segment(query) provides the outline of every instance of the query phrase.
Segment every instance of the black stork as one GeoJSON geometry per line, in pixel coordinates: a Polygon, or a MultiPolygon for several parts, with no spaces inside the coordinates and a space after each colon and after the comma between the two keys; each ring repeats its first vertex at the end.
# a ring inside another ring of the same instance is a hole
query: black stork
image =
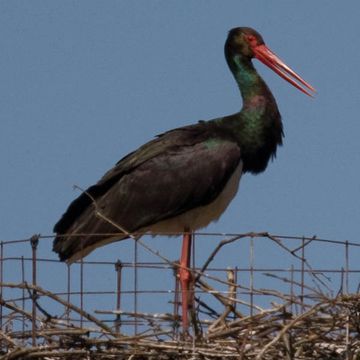
{"type": "Polygon", "coordinates": [[[132,233],[184,233],[179,274],[182,293],[182,319],[184,331],[188,329],[188,297],[190,277],[189,269],[191,241],[191,232],[206,226],[211,222],[218,219],[237,192],[241,175],[247,172],[257,174],[265,170],[270,159],[275,157],[277,146],[282,144],[283,128],[279,111],[275,100],[269,89],[252,64],[252,59],[255,57],[301,91],[310,96],[315,90],[273,53],[265,44],[261,35],[253,29],[246,27],[237,27],[229,32],[225,45],[225,55],[227,63],[239,87],[244,105],[240,112],[208,121],[201,121],[196,124],[167,131],[123,158],[94,185],[90,187],[72,202],[54,228],[56,235],[53,248],[59,255],[60,259],[71,263],[85,256],[95,249],[106,244],[126,238],[132,233]],[[120,231],[116,224],[124,230],[124,234],[113,236],[120,231]],[[94,203],[103,216],[97,216],[94,203]],[[100,234],[93,237],[86,234],[100,234]]]}

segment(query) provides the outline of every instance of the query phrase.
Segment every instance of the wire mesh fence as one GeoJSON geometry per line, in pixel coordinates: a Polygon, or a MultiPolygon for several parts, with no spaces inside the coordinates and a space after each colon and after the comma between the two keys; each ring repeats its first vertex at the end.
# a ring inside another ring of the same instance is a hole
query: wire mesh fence
{"type": "Polygon", "coordinates": [[[359,300],[360,268],[357,261],[360,254],[360,244],[356,242],[305,237],[272,235],[265,233],[227,234],[196,233],[193,248],[192,280],[191,337],[184,336],[181,328],[177,249],[180,249],[179,237],[167,237],[175,234],[163,234],[153,238],[145,234],[139,240],[127,239],[105,248],[106,256],[98,252],[72,265],[61,262],[50,252],[52,236],[35,235],[28,239],[0,241],[0,329],[1,353],[3,359],[30,358],[113,359],[144,358],[176,358],[311,359],[315,358],[352,359],[360,358],[360,305],[359,300]]]}

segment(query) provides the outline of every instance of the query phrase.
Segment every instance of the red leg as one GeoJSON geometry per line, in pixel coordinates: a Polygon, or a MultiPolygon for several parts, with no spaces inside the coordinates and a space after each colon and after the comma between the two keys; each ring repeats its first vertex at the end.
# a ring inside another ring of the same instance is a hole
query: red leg
{"type": "Polygon", "coordinates": [[[182,250],[181,254],[179,274],[181,288],[182,306],[182,323],[183,331],[187,334],[189,325],[188,316],[189,300],[190,294],[189,292],[190,288],[191,274],[189,270],[190,266],[191,249],[192,237],[191,233],[186,232],[183,236],[182,250]]]}

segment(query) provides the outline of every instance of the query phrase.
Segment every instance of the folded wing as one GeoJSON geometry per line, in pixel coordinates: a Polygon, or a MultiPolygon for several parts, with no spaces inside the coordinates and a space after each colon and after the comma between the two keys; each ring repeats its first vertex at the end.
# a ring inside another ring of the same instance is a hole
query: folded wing
{"type": "MultiPolygon", "coordinates": [[[[141,147],[121,160],[95,185],[89,188],[74,201],[54,228],[57,235],[54,242],[54,251],[58,252],[61,260],[73,261],[86,255],[94,249],[107,243],[125,238],[127,234],[114,236],[113,233],[119,233],[119,229],[103,218],[107,218],[130,233],[143,229],[151,229],[155,224],[164,223],[169,219],[180,219],[185,223],[177,224],[193,230],[191,221],[181,216],[195,209],[204,208],[215,201],[223,192],[229,181],[241,166],[240,149],[238,144],[225,136],[214,136],[212,132],[201,125],[195,125],[168,132],[141,147]],[[102,213],[103,217],[96,216],[95,206],[102,213]]],[[[169,227],[168,232],[175,231],[169,227]]]]}

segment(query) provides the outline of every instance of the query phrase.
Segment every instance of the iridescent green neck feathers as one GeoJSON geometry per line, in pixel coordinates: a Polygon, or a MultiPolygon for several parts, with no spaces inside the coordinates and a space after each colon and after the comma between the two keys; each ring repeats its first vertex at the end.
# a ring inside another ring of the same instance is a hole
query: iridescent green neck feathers
{"type": "Polygon", "coordinates": [[[240,112],[223,118],[218,120],[221,125],[231,130],[240,146],[244,163],[244,170],[255,173],[259,173],[265,169],[270,158],[275,156],[277,145],[281,145],[283,133],[282,128],[281,117],[275,99],[267,86],[254,67],[250,58],[226,53],[226,59],[240,90],[243,102],[243,106],[240,112]]]}

